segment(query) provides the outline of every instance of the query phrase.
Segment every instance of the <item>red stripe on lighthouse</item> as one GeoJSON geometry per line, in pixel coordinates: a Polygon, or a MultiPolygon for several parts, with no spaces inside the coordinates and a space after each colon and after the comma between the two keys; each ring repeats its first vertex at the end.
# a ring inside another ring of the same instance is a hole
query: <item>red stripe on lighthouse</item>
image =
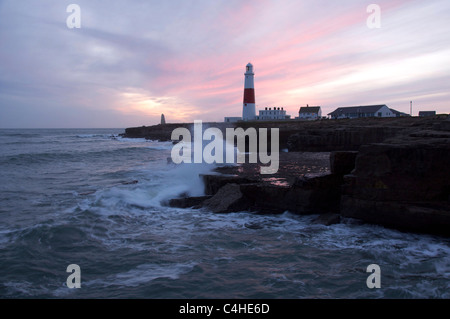
{"type": "Polygon", "coordinates": [[[254,104],[255,102],[255,92],[253,88],[245,88],[244,91],[244,96],[243,103],[246,104],[254,104]]]}

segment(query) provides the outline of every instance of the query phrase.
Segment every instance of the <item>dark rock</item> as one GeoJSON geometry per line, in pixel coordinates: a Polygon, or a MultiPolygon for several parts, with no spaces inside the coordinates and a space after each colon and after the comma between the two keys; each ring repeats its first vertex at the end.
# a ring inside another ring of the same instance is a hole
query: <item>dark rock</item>
{"type": "Polygon", "coordinates": [[[287,143],[289,151],[346,151],[354,151],[358,150],[360,146],[365,144],[381,142],[388,138],[393,137],[397,135],[404,130],[404,128],[379,126],[371,127],[366,127],[350,126],[352,127],[325,128],[305,130],[294,134],[290,136],[287,143]]]}
{"type": "Polygon", "coordinates": [[[314,176],[308,176],[300,178],[291,186],[278,186],[260,183],[254,184],[241,184],[241,191],[256,211],[263,213],[282,213],[286,211],[299,214],[307,214],[322,213],[332,211],[336,211],[339,209],[340,195],[340,189],[342,181],[341,177],[331,174],[318,174],[314,176]]]}
{"type": "Polygon", "coordinates": [[[356,159],[355,168],[351,175],[345,176],[345,181],[341,203],[341,215],[348,217],[358,218],[368,222],[375,223],[391,227],[442,234],[450,236],[450,138],[445,134],[433,134],[428,131],[390,140],[386,143],[362,146],[356,159]]]}
{"type": "Polygon", "coordinates": [[[447,200],[450,188],[450,139],[445,143],[433,143],[430,139],[425,143],[407,142],[392,144],[375,144],[362,147],[357,157],[355,169],[352,175],[346,177],[345,193],[361,199],[391,201],[432,201],[447,200]]]}
{"type": "Polygon", "coordinates": [[[205,200],[209,199],[213,196],[201,196],[197,197],[187,197],[172,199],[168,201],[167,205],[171,207],[184,208],[189,208],[191,207],[196,208],[200,208],[205,200]]]}
{"type": "Polygon", "coordinates": [[[437,124],[439,130],[448,131],[450,131],[450,118],[448,118],[448,119],[437,124]]]}
{"type": "Polygon", "coordinates": [[[359,219],[369,223],[377,224],[401,230],[424,233],[428,233],[446,236],[450,236],[450,205],[444,202],[438,203],[419,203],[405,202],[385,201],[371,200],[356,198],[345,195],[341,198],[342,204],[341,212],[342,216],[359,219]]]}
{"type": "Polygon", "coordinates": [[[429,138],[450,138],[450,132],[445,131],[427,130],[421,130],[423,131],[413,132],[409,134],[410,137],[429,138]]]}
{"type": "Polygon", "coordinates": [[[250,183],[254,181],[250,179],[245,177],[236,176],[222,175],[204,175],[202,174],[200,175],[203,180],[205,187],[205,194],[210,195],[214,195],[224,186],[231,183],[234,184],[239,184],[250,183]]]}
{"type": "Polygon", "coordinates": [[[292,188],[292,196],[300,198],[302,202],[300,203],[297,201],[296,209],[292,210],[295,213],[307,214],[312,213],[325,213],[331,211],[339,211],[340,202],[341,186],[343,182],[342,176],[334,174],[316,174],[312,176],[306,175],[298,179],[297,180],[292,188]],[[305,199],[305,194],[307,195],[305,199]]]}
{"type": "MultiPolygon", "coordinates": [[[[263,128],[275,128],[279,128],[279,144],[281,149],[288,148],[290,152],[297,151],[315,151],[324,152],[342,150],[357,150],[363,144],[383,142],[387,138],[393,137],[412,128],[422,128],[443,130],[450,131],[450,121],[447,115],[425,118],[410,117],[394,118],[368,118],[333,120],[307,121],[256,121],[232,123],[215,122],[209,123],[203,123],[203,128],[213,127],[220,128],[225,137],[225,128],[241,127],[245,129],[252,127],[256,129],[263,128]]],[[[173,123],[169,124],[127,128],[121,136],[131,138],[144,138],[153,140],[170,141],[172,132],[175,128],[182,127],[192,129],[193,123],[173,123]]]]}
{"type": "Polygon", "coordinates": [[[171,135],[173,130],[179,127],[184,127],[189,129],[193,125],[190,123],[178,123],[174,124],[167,124],[161,125],[161,124],[150,126],[146,126],[127,128],[125,129],[125,133],[121,136],[129,138],[144,138],[149,140],[162,141],[171,141],[171,135]]]}
{"type": "MultiPolygon", "coordinates": [[[[193,123],[168,123],[164,124],[160,124],[151,126],[146,126],[126,128],[124,134],[121,134],[121,136],[129,138],[145,138],[150,140],[167,141],[171,141],[171,136],[173,131],[177,128],[186,128],[190,130],[193,128],[193,123]]],[[[204,129],[210,126],[216,127],[220,129],[224,132],[227,127],[232,127],[234,124],[226,123],[208,123],[204,122],[203,125],[204,129]]]]}
{"type": "MultiPolygon", "coordinates": [[[[300,152],[280,153],[280,168],[277,174],[266,176],[259,174],[258,164],[248,163],[231,167],[223,167],[219,172],[226,175],[204,175],[205,190],[209,197],[176,199],[172,204],[184,207],[201,207],[216,212],[254,211],[260,213],[281,213],[288,211],[299,214],[323,214],[315,220],[327,226],[339,221],[339,215],[329,212],[340,212],[342,216],[355,218],[367,222],[408,230],[440,234],[450,236],[450,159],[450,147],[449,120],[447,116],[432,118],[365,119],[307,122],[292,121],[237,123],[254,127],[280,127],[280,145],[289,144],[290,151],[295,150],[300,152]],[[319,151],[323,153],[307,153],[303,151],[319,151]],[[328,158],[326,151],[334,151],[328,158]],[[327,169],[330,164],[332,173],[327,169]]],[[[259,229],[261,225],[247,224],[246,228],[259,229]]],[[[151,128],[152,133],[159,134],[157,128],[151,128]]],[[[166,124],[164,129],[169,131],[170,125],[166,124]]],[[[146,131],[145,127],[135,129],[146,131]]]]}
{"type": "Polygon", "coordinates": [[[251,210],[265,214],[280,214],[288,210],[288,207],[292,207],[296,204],[290,196],[291,187],[281,187],[268,184],[258,183],[254,183],[252,184],[242,184],[240,188],[248,203],[250,203],[251,210]]]}
{"type": "Polygon", "coordinates": [[[227,184],[220,189],[212,198],[208,199],[203,202],[203,207],[215,213],[224,213],[241,211],[248,210],[250,206],[248,201],[243,195],[238,184],[227,184]]]}
{"type": "Polygon", "coordinates": [[[243,225],[247,228],[256,230],[261,229],[265,228],[262,226],[264,225],[262,225],[258,223],[246,223],[243,225]]]}
{"type": "Polygon", "coordinates": [[[326,213],[328,214],[323,214],[318,216],[313,222],[317,224],[321,224],[327,226],[340,223],[340,218],[341,218],[339,214],[331,213],[326,213]]]}
{"type": "Polygon", "coordinates": [[[355,166],[356,157],[359,152],[353,151],[336,151],[330,153],[330,169],[333,174],[342,175],[346,175],[351,173],[355,166]]]}
{"type": "Polygon", "coordinates": [[[246,210],[250,210],[266,214],[277,214],[289,211],[293,213],[304,214],[324,213],[331,211],[338,211],[340,202],[340,191],[343,180],[342,176],[326,173],[311,174],[300,177],[296,179],[293,185],[286,184],[280,185],[269,183],[263,180],[259,181],[250,181],[244,178],[216,175],[204,175],[203,178],[205,185],[206,193],[211,194],[215,194],[214,197],[204,202],[204,207],[210,209],[215,212],[226,212],[246,210]]]}
{"type": "Polygon", "coordinates": [[[342,183],[342,176],[334,174],[326,173],[317,173],[315,174],[305,174],[304,176],[298,177],[294,183],[294,187],[295,186],[301,187],[307,189],[323,189],[334,188],[342,183]]]}

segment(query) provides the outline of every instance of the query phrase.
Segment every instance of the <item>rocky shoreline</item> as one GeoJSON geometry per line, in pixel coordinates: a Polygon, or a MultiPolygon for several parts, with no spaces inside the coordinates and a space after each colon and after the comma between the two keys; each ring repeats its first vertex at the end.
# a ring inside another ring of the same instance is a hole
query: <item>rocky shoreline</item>
{"type": "MultiPolygon", "coordinates": [[[[401,230],[450,236],[450,119],[447,115],[428,118],[363,119],[357,120],[275,123],[257,123],[263,127],[280,127],[280,144],[290,151],[280,153],[280,169],[275,175],[259,175],[259,164],[244,164],[219,168],[215,173],[202,176],[205,187],[205,197],[181,197],[170,200],[166,204],[175,207],[205,209],[217,213],[251,211],[263,214],[276,214],[288,211],[297,214],[320,214],[318,222],[328,225],[339,222],[342,217],[348,217],[401,230]]],[[[153,138],[153,129],[141,129],[140,137],[153,138]]],[[[255,123],[237,123],[251,127],[255,123]]],[[[133,130],[127,129],[129,138],[133,130]]]]}

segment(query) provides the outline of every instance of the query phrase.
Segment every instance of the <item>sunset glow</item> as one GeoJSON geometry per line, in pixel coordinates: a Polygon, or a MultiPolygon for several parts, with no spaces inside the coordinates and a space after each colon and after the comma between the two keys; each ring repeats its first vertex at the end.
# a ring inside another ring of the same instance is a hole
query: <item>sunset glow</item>
{"type": "Polygon", "coordinates": [[[297,116],[299,107],[307,104],[321,106],[325,115],[340,106],[371,104],[384,104],[408,114],[411,100],[414,104],[414,116],[421,110],[435,110],[439,113],[450,113],[450,2],[446,0],[419,1],[401,0],[375,2],[381,7],[381,28],[371,29],[367,26],[367,6],[371,3],[352,0],[338,2],[326,1],[303,2],[297,1],[132,1],[76,1],[81,9],[81,29],[68,29],[66,25],[66,4],[52,1],[8,1],[0,1],[0,127],[121,127],[157,124],[163,112],[168,122],[190,122],[196,119],[221,122],[224,116],[241,116],[245,65],[250,61],[255,67],[256,110],[269,106],[283,106],[292,117],[297,116]]]}

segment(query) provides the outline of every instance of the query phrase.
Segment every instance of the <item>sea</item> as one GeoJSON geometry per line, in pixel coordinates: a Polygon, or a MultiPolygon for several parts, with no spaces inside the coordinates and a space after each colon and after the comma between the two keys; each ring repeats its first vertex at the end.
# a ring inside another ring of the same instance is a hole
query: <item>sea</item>
{"type": "Polygon", "coordinates": [[[172,208],[165,205],[166,200],[185,193],[195,196],[203,194],[203,185],[199,175],[215,168],[210,165],[173,164],[169,160],[173,143],[119,137],[124,129],[1,129],[0,134],[0,299],[42,298],[168,299],[248,299],[385,299],[450,298],[450,239],[431,235],[406,233],[345,218],[340,224],[325,226],[313,222],[317,215],[301,216],[287,212],[276,215],[261,215],[246,211],[226,214],[216,214],[203,210],[172,208]],[[77,265],[80,271],[73,273],[70,265],[77,265]],[[78,279],[79,289],[71,286],[78,279]],[[369,285],[378,280],[379,288],[369,285]],[[379,272],[368,266],[376,264],[379,272]]]}

